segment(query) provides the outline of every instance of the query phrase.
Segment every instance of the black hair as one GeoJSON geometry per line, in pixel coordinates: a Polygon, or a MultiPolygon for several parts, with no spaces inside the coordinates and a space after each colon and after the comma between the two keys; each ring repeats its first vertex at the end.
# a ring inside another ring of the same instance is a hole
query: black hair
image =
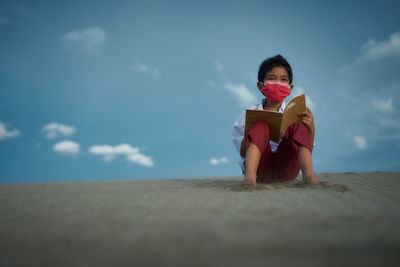
{"type": "Polygon", "coordinates": [[[285,68],[288,73],[289,77],[290,84],[292,84],[293,78],[292,69],[290,65],[284,57],[279,54],[278,55],[268,58],[262,62],[259,68],[258,75],[258,80],[259,82],[263,82],[265,77],[267,73],[275,67],[280,66],[285,68]]]}

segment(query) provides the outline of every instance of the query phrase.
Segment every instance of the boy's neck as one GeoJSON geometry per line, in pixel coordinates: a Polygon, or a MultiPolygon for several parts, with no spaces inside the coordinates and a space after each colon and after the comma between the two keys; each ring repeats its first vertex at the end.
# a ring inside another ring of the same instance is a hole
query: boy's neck
{"type": "Polygon", "coordinates": [[[266,110],[278,111],[281,106],[283,101],[279,102],[273,102],[269,100],[266,97],[265,102],[263,106],[263,109],[266,110]]]}

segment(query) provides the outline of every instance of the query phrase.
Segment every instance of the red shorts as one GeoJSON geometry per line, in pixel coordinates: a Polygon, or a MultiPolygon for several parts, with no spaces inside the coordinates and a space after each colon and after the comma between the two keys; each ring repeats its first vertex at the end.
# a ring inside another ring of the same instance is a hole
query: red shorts
{"type": "Polygon", "coordinates": [[[312,149],[310,143],[310,135],[305,125],[299,122],[294,123],[288,128],[277,149],[276,153],[272,153],[270,146],[270,133],[268,125],[260,121],[253,124],[249,129],[246,138],[246,152],[250,142],[255,144],[261,152],[261,156],[257,171],[257,182],[278,182],[291,180],[296,178],[300,170],[300,167],[298,163],[298,149],[299,145],[306,147],[312,152],[312,149]]]}

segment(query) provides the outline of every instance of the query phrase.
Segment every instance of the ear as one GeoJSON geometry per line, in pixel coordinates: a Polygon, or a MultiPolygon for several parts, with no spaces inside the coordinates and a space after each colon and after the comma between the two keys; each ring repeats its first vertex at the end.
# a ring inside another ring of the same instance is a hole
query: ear
{"type": "Polygon", "coordinates": [[[262,94],[263,87],[263,84],[261,82],[257,82],[257,87],[262,94]]]}

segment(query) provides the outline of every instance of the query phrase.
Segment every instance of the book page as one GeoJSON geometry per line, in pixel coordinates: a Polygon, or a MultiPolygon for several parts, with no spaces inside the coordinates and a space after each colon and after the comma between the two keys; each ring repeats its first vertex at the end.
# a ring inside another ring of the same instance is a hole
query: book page
{"type": "Polygon", "coordinates": [[[280,137],[283,137],[287,129],[291,124],[300,120],[300,117],[298,117],[298,113],[300,113],[304,111],[306,111],[306,105],[305,94],[296,97],[291,100],[287,105],[283,114],[282,122],[280,132],[280,137]]]}
{"type": "Polygon", "coordinates": [[[269,126],[270,130],[270,139],[273,141],[277,142],[279,141],[280,133],[282,118],[283,114],[279,112],[274,111],[256,110],[246,110],[245,134],[245,138],[247,136],[248,128],[253,124],[258,121],[260,121],[264,122],[269,126]]]}

